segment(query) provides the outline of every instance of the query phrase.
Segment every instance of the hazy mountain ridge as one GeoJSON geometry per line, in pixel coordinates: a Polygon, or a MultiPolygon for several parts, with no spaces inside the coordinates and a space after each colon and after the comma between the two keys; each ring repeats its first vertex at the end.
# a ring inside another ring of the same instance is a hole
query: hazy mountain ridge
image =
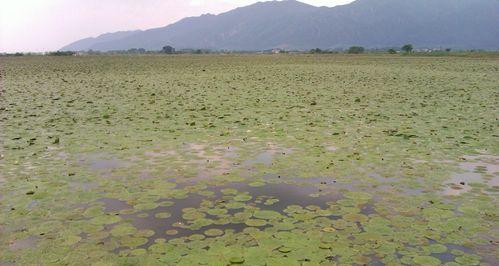
{"type": "Polygon", "coordinates": [[[150,50],[159,50],[165,45],[171,45],[177,48],[198,48],[240,50],[261,50],[279,47],[291,49],[332,48],[360,45],[368,47],[382,47],[399,46],[405,43],[411,43],[420,47],[445,47],[475,49],[499,49],[499,0],[419,0],[415,1],[395,0],[358,0],[347,5],[332,7],[316,7],[292,0],[282,1],[261,2],[245,7],[238,8],[219,15],[206,15],[186,18],[165,27],[141,31],[105,34],[95,38],[87,38],[66,46],[61,50],[126,50],[132,48],[144,48],[150,50]]]}
{"type": "Polygon", "coordinates": [[[74,51],[83,50],[89,50],[88,46],[89,47],[91,47],[101,42],[106,42],[118,40],[138,33],[142,31],[138,30],[135,30],[137,31],[123,31],[112,33],[108,33],[100,35],[99,36],[94,38],[92,37],[86,38],[75,42],[69,45],[72,49],[69,50],[76,50],[74,51]]]}

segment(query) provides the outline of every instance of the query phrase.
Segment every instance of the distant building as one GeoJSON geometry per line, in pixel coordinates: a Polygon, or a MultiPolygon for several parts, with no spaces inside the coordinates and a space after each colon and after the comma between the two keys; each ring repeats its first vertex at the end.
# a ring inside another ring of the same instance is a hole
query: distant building
{"type": "Polygon", "coordinates": [[[285,50],[280,48],[275,48],[271,49],[264,50],[260,53],[267,54],[277,54],[285,52],[285,50]]]}

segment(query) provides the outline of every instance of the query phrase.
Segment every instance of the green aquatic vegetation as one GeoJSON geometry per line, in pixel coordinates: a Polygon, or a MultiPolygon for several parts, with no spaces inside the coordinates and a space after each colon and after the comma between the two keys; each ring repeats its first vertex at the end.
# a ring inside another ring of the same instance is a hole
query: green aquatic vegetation
{"type": "Polygon", "coordinates": [[[498,174],[490,172],[497,156],[497,60],[489,58],[441,58],[437,59],[380,57],[374,54],[354,58],[346,56],[191,56],[85,57],[61,58],[40,57],[2,58],[1,66],[0,137],[0,248],[0,264],[34,265],[69,265],[84,262],[90,265],[183,265],[212,264],[275,265],[368,264],[473,265],[493,262],[488,255],[497,249],[490,243],[498,237],[493,231],[497,222],[497,189],[491,185],[498,174]],[[456,180],[452,186],[465,188],[456,195],[448,195],[444,184],[469,173],[477,175],[474,181],[456,180]],[[454,262],[441,259],[450,253],[454,262]],[[476,153],[488,158],[468,158],[476,153]],[[461,169],[463,163],[469,163],[468,169],[461,169]]]}
{"type": "Polygon", "coordinates": [[[171,230],[166,230],[165,233],[166,235],[173,236],[178,234],[179,233],[178,231],[174,229],[169,229],[171,230]]]}
{"type": "Polygon", "coordinates": [[[134,236],[139,237],[143,237],[147,238],[151,237],[155,235],[155,231],[146,229],[142,229],[144,230],[138,230],[134,235],[134,236]]]}
{"type": "Polygon", "coordinates": [[[234,201],[230,202],[225,205],[227,207],[225,208],[232,209],[240,209],[245,207],[247,205],[243,202],[234,201]]]}
{"type": "Polygon", "coordinates": [[[455,260],[456,262],[461,264],[462,265],[478,265],[480,262],[480,257],[475,255],[465,254],[464,255],[456,257],[455,260]]]}
{"type": "Polygon", "coordinates": [[[148,241],[148,239],[144,237],[137,237],[125,236],[120,238],[120,242],[122,246],[127,247],[133,248],[141,246],[147,243],[148,241]]]}
{"type": "Polygon", "coordinates": [[[213,220],[204,218],[199,218],[201,219],[197,219],[189,223],[189,228],[193,230],[201,229],[202,228],[209,225],[213,224],[214,222],[213,220]]]}
{"type": "Polygon", "coordinates": [[[171,213],[165,212],[159,212],[161,213],[156,213],[155,216],[156,218],[165,219],[171,217],[171,213]]]}
{"type": "Polygon", "coordinates": [[[257,181],[253,182],[252,182],[248,184],[249,186],[256,187],[260,187],[265,186],[265,182],[257,181]]]}
{"type": "Polygon", "coordinates": [[[235,195],[239,192],[235,189],[231,188],[225,188],[221,190],[222,193],[228,195],[235,195]]]}
{"type": "Polygon", "coordinates": [[[193,211],[186,212],[184,212],[183,216],[182,214],[182,218],[186,220],[197,220],[205,217],[207,215],[201,212],[196,211],[198,210],[191,210],[193,211]]]}
{"type": "Polygon", "coordinates": [[[368,220],[367,216],[360,214],[354,213],[350,213],[343,216],[343,219],[350,222],[358,222],[363,223],[367,221],[368,220]]]}
{"type": "Polygon", "coordinates": [[[174,204],[174,202],[170,201],[162,201],[158,203],[158,206],[167,207],[173,206],[174,204]]]}
{"type": "Polygon", "coordinates": [[[246,226],[259,227],[267,225],[267,221],[260,219],[249,219],[245,221],[246,226]]]}
{"type": "Polygon", "coordinates": [[[130,253],[131,256],[141,256],[146,254],[147,252],[147,250],[145,249],[133,249],[135,250],[131,250],[130,253]]]}
{"type": "Polygon", "coordinates": [[[277,230],[282,231],[288,231],[296,228],[296,225],[294,223],[290,222],[282,222],[278,223],[272,223],[273,227],[277,230]]]}
{"type": "Polygon", "coordinates": [[[113,215],[100,215],[102,216],[97,216],[91,219],[89,222],[96,225],[104,225],[113,224],[118,222],[121,221],[121,217],[113,215]]]}
{"type": "Polygon", "coordinates": [[[211,237],[220,236],[224,234],[224,232],[222,230],[218,229],[209,229],[204,232],[205,235],[211,237]]]}
{"type": "Polygon", "coordinates": [[[227,209],[223,209],[219,208],[221,209],[210,209],[206,211],[207,214],[215,216],[221,216],[227,214],[228,210],[227,209]]]}
{"type": "Polygon", "coordinates": [[[128,224],[124,223],[126,224],[121,224],[114,226],[112,230],[110,231],[111,235],[115,236],[116,237],[131,235],[137,232],[137,228],[130,224],[128,224]]]}
{"type": "Polygon", "coordinates": [[[414,264],[418,265],[431,266],[436,266],[441,265],[441,261],[437,258],[429,256],[416,256],[413,260],[414,264]]]}
{"type": "Polygon", "coordinates": [[[268,210],[258,210],[252,215],[256,218],[259,219],[268,220],[272,220],[281,219],[282,217],[282,216],[279,212],[268,210]]]}
{"type": "Polygon", "coordinates": [[[433,244],[428,247],[428,248],[431,253],[443,253],[447,251],[448,250],[446,246],[441,244],[433,244]]]}
{"type": "Polygon", "coordinates": [[[236,195],[233,199],[236,201],[241,202],[245,202],[251,200],[253,197],[251,195],[247,194],[240,194],[236,195]]]}
{"type": "Polygon", "coordinates": [[[241,264],[245,262],[245,261],[244,257],[238,256],[235,256],[231,257],[229,261],[230,261],[231,264],[241,264]]]}
{"type": "Polygon", "coordinates": [[[274,198],[270,199],[264,200],[266,201],[262,204],[269,206],[274,204],[280,201],[278,200],[280,199],[274,198]]]}
{"type": "Polygon", "coordinates": [[[80,236],[74,235],[67,235],[64,240],[63,245],[70,246],[71,246],[81,241],[82,238],[80,236]]]}

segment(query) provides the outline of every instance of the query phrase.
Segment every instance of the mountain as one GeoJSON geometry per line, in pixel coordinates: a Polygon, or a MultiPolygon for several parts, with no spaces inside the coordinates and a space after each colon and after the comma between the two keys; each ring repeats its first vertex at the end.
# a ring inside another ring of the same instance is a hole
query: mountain
{"type": "Polygon", "coordinates": [[[121,32],[105,34],[95,38],[88,38],[65,46],[60,50],[97,50],[101,51],[120,50],[127,50],[131,48],[144,48],[148,50],[159,50],[166,45],[171,45],[179,49],[217,49],[254,51],[275,48],[307,50],[313,48],[338,48],[359,45],[371,48],[397,47],[410,42],[416,47],[439,47],[463,49],[499,49],[499,0],[358,0],[346,5],[331,7],[316,7],[292,0],[260,2],[217,15],[208,14],[197,17],[188,17],[168,26],[142,31],[121,32]]]}
{"type": "MultiPolygon", "coordinates": [[[[102,42],[109,42],[116,41],[121,39],[138,33],[142,31],[138,30],[136,31],[122,31],[113,33],[109,33],[103,34],[95,38],[92,37],[83,39],[70,44],[71,48],[67,50],[78,51],[85,50],[89,50],[89,48],[102,42]]],[[[62,50],[66,50],[64,47],[62,50]]]]}

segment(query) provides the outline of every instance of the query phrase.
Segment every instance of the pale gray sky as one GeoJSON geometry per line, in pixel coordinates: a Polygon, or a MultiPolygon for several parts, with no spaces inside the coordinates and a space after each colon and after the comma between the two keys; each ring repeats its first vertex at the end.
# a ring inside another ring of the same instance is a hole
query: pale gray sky
{"type": "MultiPolygon", "coordinates": [[[[251,0],[0,0],[0,52],[13,52],[20,51],[27,52],[54,51],[71,42],[90,36],[94,37],[103,33],[124,30],[146,29],[164,26],[188,16],[196,16],[207,13],[218,14],[240,6],[248,5],[259,1],[251,0]]],[[[352,0],[303,0],[303,2],[318,6],[333,6],[352,2],[352,0]]]]}

